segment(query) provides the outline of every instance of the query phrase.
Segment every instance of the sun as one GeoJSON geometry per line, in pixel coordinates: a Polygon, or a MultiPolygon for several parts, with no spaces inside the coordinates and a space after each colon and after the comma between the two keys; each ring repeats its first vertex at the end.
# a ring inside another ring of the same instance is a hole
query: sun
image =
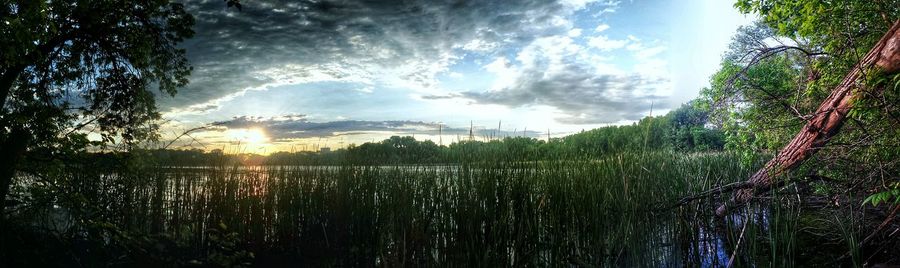
{"type": "Polygon", "coordinates": [[[267,142],[269,139],[265,133],[261,129],[253,128],[248,129],[229,129],[226,133],[226,135],[230,140],[240,142],[246,144],[261,144],[267,142]]]}

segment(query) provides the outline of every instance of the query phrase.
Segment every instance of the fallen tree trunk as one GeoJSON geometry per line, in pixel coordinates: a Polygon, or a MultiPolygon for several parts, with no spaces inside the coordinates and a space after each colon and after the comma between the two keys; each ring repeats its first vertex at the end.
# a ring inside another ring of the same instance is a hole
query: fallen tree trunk
{"type": "Polygon", "coordinates": [[[722,205],[716,210],[716,214],[721,216],[726,214],[730,207],[739,206],[747,202],[758,192],[769,189],[772,185],[774,178],[798,166],[826,144],[840,129],[848,113],[852,108],[853,100],[862,95],[858,90],[865,71],[877,69],[884,74],[893,74],[900,71],[900,21],[896,21],[893,25],[865,56],[850,71],[843,80],[821,104],[814,115],[794,138],[772,159],[761,169],[751,176],[748,182],[752,187],[738,190],[733,196],[730,202],[722,205]]]}

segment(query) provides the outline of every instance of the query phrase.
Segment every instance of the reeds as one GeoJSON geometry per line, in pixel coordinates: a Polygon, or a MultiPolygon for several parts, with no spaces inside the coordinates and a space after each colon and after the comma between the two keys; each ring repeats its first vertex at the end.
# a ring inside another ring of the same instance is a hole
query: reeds
{"type": "MultiPolygon", "coordinates": [[[[215,163],[200,167],[159,166],[115,173],[70,172],[62,176],[78,185],[76,192],[92,207],[90,215],[77,215],[109,222],[128,232],[162,234],[174,237],[199,254],[211,248],[210,236],[225,232],[234,234],[242,247],[257,253],[257,258],[275,262],[300,262],[313,265],[364,266],[562,266],[577,265],[676,266],[694,264],[721,264],[722,255],[730,255],[743,221],[753,221],[752,234],[769,234],[771,241],[789,241],[792,230],[770,230],[771,226],[795,222],[771,216],[769,211],[758,211],[721,222],[713,218],[709,207],[691,205],[674,209],[661,209],[682,197],[747,177],[754,167],[742,168],[738,156],[723,153],[707,154],[682,154],[669,152],[622,153],[602,159],[543,161],[500,160],[492,162],[421,166],[238,166],[215,163]]],[[[737,264],[754,265],[752,255],[763,252],[755,239],[750,239],[737,264]]],[[[773,247],[771,253],[794,250],[773,247]]]]}

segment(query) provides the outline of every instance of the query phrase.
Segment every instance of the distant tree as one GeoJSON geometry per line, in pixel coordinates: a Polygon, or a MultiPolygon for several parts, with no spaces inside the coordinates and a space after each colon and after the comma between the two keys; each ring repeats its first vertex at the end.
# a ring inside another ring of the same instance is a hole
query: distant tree
{"type": "Polygon", "coordinates": [[[724,145],[724,136],[722,130],[717,126],[709,124],[709,112],[696,106],[701,106],[695,101],[683,105],[677,109],[670,112],[667,116],[670,120],[669,124],[671,128],[669,135],[671,144],[674,149],[695,151],[718,150],[723,149],[724,145]]]}
{"type": "Polygon", "coordinates": [[[165,0],[111,1],[89,0],[76,1],[56,0],[1,0],[0,6],[0,112],[0,201],[5,199],[17,166],[25,152],[40,149],[52,154],[62,151],[84,149],[87,144],[86,135],[77,130],[90,125],[95,133],[100,134],[104,142],[118,141],[127,144],[152,136],[156,127],[155,120],[159,118],[151,88],[156,88],[164,94],[175,95],[176,89],[186,84],[191,68],[185,56],[185,51],[176,45],[192,35],[193,17],[185,11],[183,5],[165,0]]]}

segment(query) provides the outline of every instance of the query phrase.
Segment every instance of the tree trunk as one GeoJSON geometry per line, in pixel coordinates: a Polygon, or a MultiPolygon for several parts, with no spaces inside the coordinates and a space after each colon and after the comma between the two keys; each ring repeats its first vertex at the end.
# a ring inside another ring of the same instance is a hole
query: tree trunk
{"type": "Polygon", "coordinates": [[[900,21],[896,21],[893,25],[856,66],[847,74],[843,80],[821,104],[814,115],[788,145],[787,145],[771,160],[761,169],[751,176],[748,181],[753,187],[737,191],[732,198],[731,204],[724,204],[716,210],[717,215],[723,216],[727,213],[729,206],[739,206],[749,201],[755,193],[771,188],[774,178],[796,167],[825,145],[840,129],[848,112],[852,109],[853,100],[861,96],[857,89],[860,85],[860,80],[865,77],[864,72],[875,67],[885,74],[894,74],[900,70],[900,21]]]}
{"type": "Polygon", "coordinates": [[[26,67],[19,65],[17,66],[13,66],[5,71],[0,77],[0,112],[3,112],[3,107],[5,107],[5,104],[10,92],[11,92],[14,82],[16,81],[20,74],[26,67]]]}
{"type": "Polygon", "coordinates": [[[21,160],[30,141],[30,135],[27,130],[19,127],[14,127],[10,134],[0,145],[0,173],[0,222],[2,222],[5,215],[6,198],[15,175],[16,167],[21,160]]]}
{"type": "MultiPolygon", "coordinates": [[[[27,130],[16,126],[5,126],[0,123],[0,129],[7,127],[13,128],[5,139],[0,138],[0,224],[4,220],[5,214],[6,198],[15,173],[16,167],[20,161],[30,140],[30,136],[27,130]]],[[[6,113],[5,105],[14,84],[25,67],[20,65],[9,67],[0,77],[0,114],[6,113]]]]}

